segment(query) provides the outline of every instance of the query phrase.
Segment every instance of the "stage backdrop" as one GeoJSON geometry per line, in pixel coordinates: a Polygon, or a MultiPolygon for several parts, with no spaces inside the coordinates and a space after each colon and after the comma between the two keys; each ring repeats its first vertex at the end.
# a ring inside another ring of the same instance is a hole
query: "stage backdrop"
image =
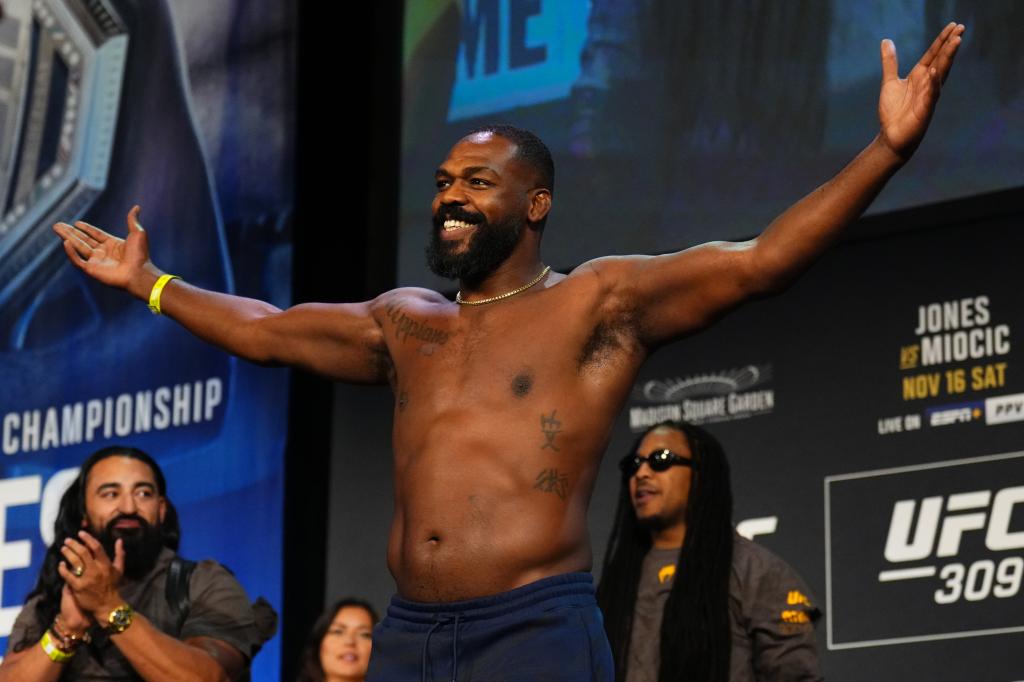
{"type": "MultiPolygon", "coordinates": [[[[190,337],[170,321],[153,317],[143,303],[95,284],[69,265],[50,226],[54,221],[82,219],[124,235],[126,210],[138,202],[157,264],[201,286],[249,295],[287,305],[290,298],[290,233],[295,19],[291,8],[271,1],[100,0],[6,0],[0,26],[0,347],[0,645],[5,651],[11,626],[36,578],[61,494],[88,453],[112,443],[132,444],[151,452],[163,467],[182,522],[182,555],[194,559],[215,558],[231,568],[253,598],[264,594],[279,610],[281,601],[282,454],[285,440],[287,373],[252,367],[190,337]]],[[[279,648],[275,638],[256,659],[254,679],[278,680],[279,648]]]]}

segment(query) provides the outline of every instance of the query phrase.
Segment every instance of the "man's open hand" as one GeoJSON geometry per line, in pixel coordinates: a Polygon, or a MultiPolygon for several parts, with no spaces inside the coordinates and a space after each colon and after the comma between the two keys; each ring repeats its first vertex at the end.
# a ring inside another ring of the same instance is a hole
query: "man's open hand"
{"type": "Polygon", "coordinates": [[[899,77],[896,50],[892,41],[887,39],[881,42],[882,80],[878,111],[881,127],[881,140],[900,158],[906,160],[911,156],[925,134],[940,93],[941,86],[949,72],[965,29],[962,24],[950,23],[942,31],[904,80],[899,77]]]}
{"type": "Polygon", "coordinates": [[[63,241],[63,245],[70,261],[81,270],[102,283],[127,290],[140,298],[147,296],[156,278],[155,270],[149,260],[148,238],[138,220],[140,207],[135,205],[127,215],[128,232],[126,239],[121,239],[83,221],[76,222],[73,226],[62,222],[56,223],[53,228],[63,241]]]}

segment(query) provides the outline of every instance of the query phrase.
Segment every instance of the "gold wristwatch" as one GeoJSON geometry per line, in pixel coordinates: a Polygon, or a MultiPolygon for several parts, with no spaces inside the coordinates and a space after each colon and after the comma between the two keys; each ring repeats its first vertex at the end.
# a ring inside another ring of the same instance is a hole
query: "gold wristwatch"
{"type": "Polygon", "coordinates": [[[114,634],[124,632],[132,623],[134,612],[132,608],[127,604],[123,604],[110,612],[107,619],[107,630],[114,634]]]}

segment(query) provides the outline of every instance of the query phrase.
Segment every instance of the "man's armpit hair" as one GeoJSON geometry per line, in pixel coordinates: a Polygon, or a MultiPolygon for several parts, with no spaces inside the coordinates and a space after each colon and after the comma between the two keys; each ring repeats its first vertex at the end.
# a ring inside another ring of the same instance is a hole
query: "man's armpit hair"
{"type": "Polygon", "coordinates": [[[622,353],[631,354],[643,352],[638,326],[638,312],[634,307],[620,312],[609,320],[603,320],[597,323],[584,344],[577,358],[577,373],[581,374],[594,367],[599,367],[617,359],[622,353]]]}

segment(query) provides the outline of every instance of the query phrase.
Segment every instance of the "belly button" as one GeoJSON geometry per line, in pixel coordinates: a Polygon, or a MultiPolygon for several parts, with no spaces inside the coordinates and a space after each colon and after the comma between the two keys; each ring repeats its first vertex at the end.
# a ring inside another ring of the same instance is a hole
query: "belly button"
{"type": "Polygon", "coordinates": [[[428,538],[427,543],[431,545],[435,545],[439,544],[440,540],[441,539],[437,536],[430,536],[432,537],[428,538]]]}

